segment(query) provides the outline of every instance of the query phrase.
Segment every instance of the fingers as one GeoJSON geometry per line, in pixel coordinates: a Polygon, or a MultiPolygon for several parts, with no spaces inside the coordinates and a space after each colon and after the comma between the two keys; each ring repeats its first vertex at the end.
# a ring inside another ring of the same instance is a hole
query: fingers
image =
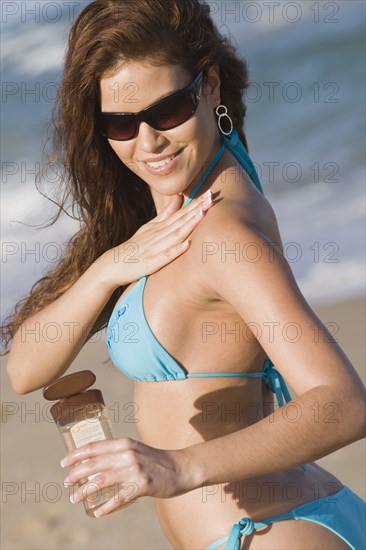
{"type": "Polygon", "coordinates": [[[77,489],[70,497],[71,504],[94,498],[99,494],[108,494],[108,501],[100,507],[101,511],[96,517],[109,513],[135,500],[137,496],[148,494],[150,479],[142,465],[136,450],[131,449],[126,440],[118,440],[119,445],[110,448],[111,452],[107,454],[103,445],[95,446],[84,453],[83,458],[87,455],[95,457],[84,460],[73,467],[64,482],[65,486],[79,485],[77,489]],[[107,491],[107,493],[100,492],[107,491]]]}
{"type": "Polygon", "coordinates": [[[107,470],[115,470],[117,465],[119,469],[131,468],[129,467],[136,465],[138,458],[134,451],[130,450],[124,451],[115,451],[113,450],[109,453],[105,452],[97,457],[85,460],[73,467],[64,481],[64,485],[72,485],[81,482],[86,479],[90,479],[90,477],[107,470]],[[116,462],[116,457],[118,457],[118,465],[116,462]]]}
{"type": "Polygon", "coordinates": [[[162,238],[164,249],[167,249],[172,246],[180,247],[180,244],[185,244],[181,242],[188,236],[204,217],[207,210],[213,206],[212,198],[210,197],[191,210],[188,211],[173,223],[166,227],[165,231],[159,235],[159,240],[162,238]]]}
{"type": "MultiPolygon", "coordinates": [[[[90,473],[87,478],[80,479],[77,483],[79,485],[77,489],[70,497],[71,503],[77,503],[99,493],[105,489],[111,489],[115,500],[116,492],[120,493],[122,491],[127,494],[123,496],[132,496],[139,491],[146,492],[147,484],[147,476],[145,476],[138,471],[137,467],[130,467],[126,468],[118,467],[118,469],[105,467],[105,470],[100,467],[98,471],[93,474],[90,473]]],[[[112,456],[109,461],[113,463],[121,457],[112,456]]],[[[76,485],[69,482],[66,486],[76,485]]]]}
{"type": "Polygon", "coordinates": [[[213,203],[211,197],[205,201],[201,202],[199,207],[196,206],[189,210],[173,223],[162,228],[158,228],[154,237],[153,246],[150,247],[150,250],[154,250],[154,254],[149,259],[146,266],[146,275],[153,273],[165,265],[166,265],[181,255],[189,248],[190,242],[187,238],[204,217],[207,210],[212,207],[213,203]]]}
{"type": "Polygon", "coordinates": [[[161,221],[158,225],[160,233],[158,233],[159,238],[161,237],[166,238],[166,236],[173,232],[178,235],[180,229],[188,224],[194,223],[190,227],[190,231],[185,233],[188,236],[198,222],[202,220],[204,214],[213,204],[211,191],[209,191],[204,195],[202,196],[201,200],[193,204],[192,203],[186,207],[176,212],[164,221],[161,221]]]}
{"type": "Polygon", "coordinates": [[[180,209],[182,205],[183,201],[183,195],[179,194],[172,196],[172,199],[169,204],[155,219],[155,221],[161,221],[165,220],[170,217],[173,213],[180,209]]]}
{"type": "Polygon", "coordinates": [[[139,488],[134,482],[129,482],[124,484],[120,484],[121,487],[117,494],[111,499],[101,506],[94,512],[94,516],[98,518],[102,516],[106,515],[119,509],[124,507],[133,502],[139,502],[136,500],[139,488]]]}
{"type": "Polygon", "coordinates": [[[182,197],[179,195],[175,195],[173,199],[162,213],[155,217],[153,221],[157,222],[162,221],[169,221],[169,224],[173,224],[176,221],[202,206],[203,203],[209,199],[213,200],[212,199],[212,193],[210,189],[197,198],[192,200],[190,204],[183,208],[179,208],[182,204],[182,197]]]}
{"type": "Polygon", "coordinates": [[[133,450],[138,442],[130,438],[122,438],[118,439],[115,439],[96,441],[75,449],[67,454],[61,461],[61,467],[71,466],[77,462],[98,456],[105,453],[109,453],[119,451],[133,450]]]}
{"type": "MultiPolygon", "coordinates": [[[[65,486],[74,485],[82,482],[86,480],[90,481],[93,476],[93,481],[99,481],[94,479],[94,475],[99,475],[101,471],[108,469],[113,469],[115,465],[115,456],[114,452],[109,454],[105,454],[101,457],[94,459],[89,459],[80,463],[72,469],[64,481],[65,486]]],[[[119,458],[120,462],[119,466],[123,467],[129,464],[128,457],[123,456],[123,453],[119,458]]]]}

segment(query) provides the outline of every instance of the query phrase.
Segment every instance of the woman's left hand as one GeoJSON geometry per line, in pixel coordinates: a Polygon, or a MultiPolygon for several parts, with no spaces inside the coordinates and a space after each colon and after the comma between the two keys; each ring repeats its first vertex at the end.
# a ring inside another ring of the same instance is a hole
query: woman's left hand
{"type": "Polygon", "coordinates": [[[74,465],[64,482],[66,486],[83,483],[69,500],[73,502],[79,502],[92,495],[99,490],[119,484],[119,489],[111,500],[96,510],[95,517],[107,514],[143,496],[151,496],[159,498],[171,498],[185,493],[198,487],[196,477],[187,460],[184,450],[163,450],[154,448],[130,438],[123,438],[93,442],[70,452],[61,462],[62,467],[74,465]],[[86,481],[92,476],[92,480],[86,481]]]}

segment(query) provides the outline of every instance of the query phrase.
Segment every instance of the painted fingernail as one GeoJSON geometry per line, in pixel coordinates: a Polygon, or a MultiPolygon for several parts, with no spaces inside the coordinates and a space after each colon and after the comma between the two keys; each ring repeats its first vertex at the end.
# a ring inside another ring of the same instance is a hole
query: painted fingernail
{"type": "Polygon", "coordinates": [[[183,249],[187,247],[188,247],[188,246],[190,242],[187,238],[186,240],[178,245],[178,246],[179,249],[183,249]]]}
{"type": "Polygon", "coordinates": [[[98,509],[94,511],[94,517],[98,518],[102,516],[103,515],[103,511],[100,509],[98,509]]]}
{"type": "Polygon", "coordinates": [[[211,197],[212,193],[210,189],[207,191],[203,194],[202,193],[201,199],[204,200],[211,197]]]}
{"type": "Polygon", "coordinates": [[[65,456],[61,461],[60,463],[62,468],[66,467],[67,463],[67,459],[65,456]]]}
{"type": "Polygon", "coordinates": [[[212,203],[212,197],[211,197],[207,199],[202,203],[202,207],[210,206],[212,203]]]}
{"type": "Polygon", "coordinates": [[[77,500],[78,500],[76,495],[70,495],[70,499],[69,497],[70,503],[72,503],[73,504],[77,502],[77,500]]]}

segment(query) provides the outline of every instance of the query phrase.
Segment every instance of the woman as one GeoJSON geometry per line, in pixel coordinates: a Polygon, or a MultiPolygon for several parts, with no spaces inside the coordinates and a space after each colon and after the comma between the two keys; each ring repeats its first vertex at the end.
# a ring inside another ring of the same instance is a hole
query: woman
{"type": "MultiPolygon", "coordinates": [[[[362,526],[365,510],[363,501],[313,461],[364,436],[364,395],[362,385],[350,362],[305,301],[282,254],[281,240],[274,212],[264,196],[248,150],[243,128],[245,108],[241,95],[248,85],[246,65],[212,24],[208,6],[198,0],[96,0],[85,7],[71,28],[63,81],[58,100],[55,151],[65,167],[70,195],[84,222],[56,269],[39,282],[5,328],[5,338],[13,338],[8,364],[9,377],[17,393],[34,391],[65,372],[90,335],[108,324],[107,343],[113,361],[122,372],[136,381],[134,399],[139,409],[139,441],[128,438],[97,442],[67,454],[62,465],[72,467],[65,481],[73,484],[96,473],[93,484],[103,488],[119,483],[121,488],[117,496],[96,511],[96,517],[109,513],[142,496],[155,496],[161,527],[174,548],[290,548],[363,548],[362,526]],[[56,343],[22,341],[22,329],[52,321],[76,324],[72,343],[66,334],[56,343]],[[298,397],[291,403],[284,379],[294,388],[298,397]],[[130,495],[131,480],[138,489],[130,495]]],[[[86,497],[85,486],[76,491],[76,502],[86,497]]]]}

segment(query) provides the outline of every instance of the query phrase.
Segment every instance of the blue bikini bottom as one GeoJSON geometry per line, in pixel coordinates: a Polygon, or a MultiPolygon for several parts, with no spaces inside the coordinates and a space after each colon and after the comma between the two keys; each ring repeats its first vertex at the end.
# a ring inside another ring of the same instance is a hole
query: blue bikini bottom
{"type": "Polygon", "coordinates": [[[293,519],[298,520],[305,520],[313,522],[323,526],[334,533],[349,545],[352,550],[366,550],[366,505],[364,501],[352,491],[348,487],[344,486],[340,491],[327,497],[309,502],[297,507],[286,513],[271,517],[256,523],[250,517],[244,517],[234,524],[229,535],[216,541],[204,550],[214,550],[226,542],[224,550],[239,550],[242,536],[249,535],[255,530],[273,523],[283,520],[293,519]]]}

